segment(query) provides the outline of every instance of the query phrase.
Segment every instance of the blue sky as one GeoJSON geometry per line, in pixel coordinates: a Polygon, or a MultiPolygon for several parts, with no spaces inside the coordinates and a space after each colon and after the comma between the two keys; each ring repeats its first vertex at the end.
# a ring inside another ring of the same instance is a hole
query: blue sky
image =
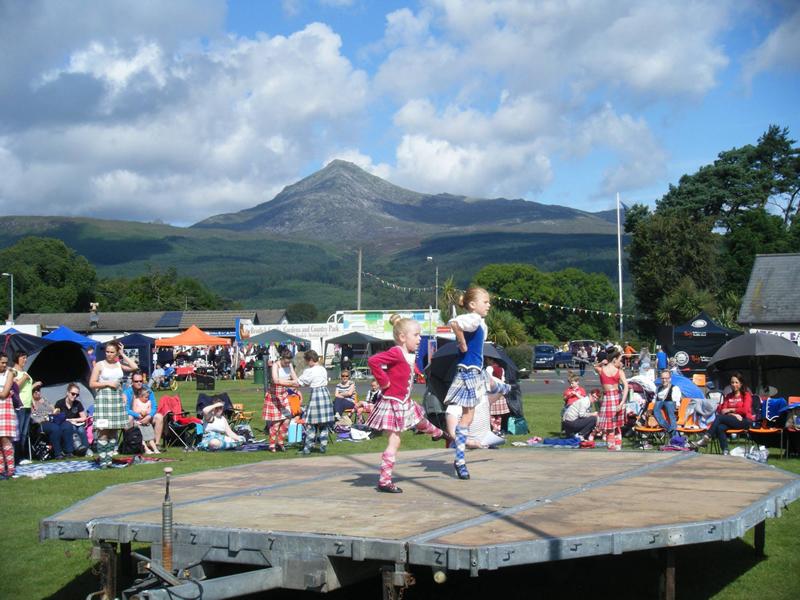
{"type": "Polygon", "coordinates": [[[480,197],[519,197],[594,211],[612,207],[617,190],[625,202],[655,202],[680,176],[714,160],[719,151],[754,142],[773,123],[789,128],[795,138],[800,137],[800,3],[791,1],[719,0],[575,0],[569,3],[532,0],[421,0],[416,2],[352,0],[225,1],[221,0],[108,0],[101,3],[32,1],[0,4],[0,209],[6,214],[92,216],[188,224],[218,213],[239,210],[271,199],[279,190],[340,157],[393,182],[421,192],[448,192],[480,197]]]}

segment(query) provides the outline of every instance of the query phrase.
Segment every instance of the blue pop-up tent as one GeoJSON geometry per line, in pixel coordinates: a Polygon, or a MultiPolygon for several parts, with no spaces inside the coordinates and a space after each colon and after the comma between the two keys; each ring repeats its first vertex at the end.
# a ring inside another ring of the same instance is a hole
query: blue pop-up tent
{"type": "Polygon", "coordinates": [[[53,331],[42,337],[51,341],[70,341],[78,344],[85,349],[90,348],[95,349],[98,343],[97,341],[79,334],[67,327],[62,325],[53,331]]]}
{"type": "MultiPolygon", "coordinates": [[[[137,361],[140,369],[149,377],[152,371],[152,356],[155,343],[155,339],[138,333],[133,333],[117,339],[116,341],[122,343],[127,354],[133,356],[137,361]],[[132,354],[130,350],[135,350],[136,352],[132,354]]],[[[105,349],[103,345],[98,345],[96,352],[96,360],[102,360],[105,358],[105,349]]]]}

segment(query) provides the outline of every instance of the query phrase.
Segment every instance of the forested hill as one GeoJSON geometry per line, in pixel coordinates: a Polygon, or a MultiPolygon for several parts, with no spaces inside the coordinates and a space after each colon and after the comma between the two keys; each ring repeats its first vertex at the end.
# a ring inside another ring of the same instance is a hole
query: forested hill
{"type": "MultiPolygon", "coordinates": [[[[182,228],[165,225],[79,218],[43,217],[5,217],[0,250],[27,236],[59,238],[96,266],[99,275],[133,277],[154,269],[163,271],[174,266],[180,275],[197,278],[221,296],[251,307],[282,308],[296,302],[310,302],[322,312],[355,305],[357,248],[362,241],[357,237],[324,242],[288,236],[276,236],[261,232],[198,228],[182,228]]],[[[441,280],[453,275],[458,286],[465,286],[482,266],[492,263],[525,262],[547,271],[574,267],[590,272],[603,272],[613,278],[616,267],[616,237],[608,234],[584,234],[576,235],[492,231],[453,233],[416,240],[395,240],[395,246],[364,244],[364,271],[380,276],[385,280],[413,287],[428,287],[433,284],[434,266],[425,260],[427,256],[435,257],[441,280]]],[[[385,286],[375,279],[367,277],[363,282],[363,305],[369,307],[426,306],[432,301],[429,293],[404,291],[385,286]]]]}

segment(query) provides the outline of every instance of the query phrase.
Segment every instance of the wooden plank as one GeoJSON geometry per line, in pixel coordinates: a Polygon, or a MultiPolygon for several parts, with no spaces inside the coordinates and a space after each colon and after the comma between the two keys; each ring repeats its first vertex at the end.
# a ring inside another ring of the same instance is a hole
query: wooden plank
{"type": "MultiPolygon", "coordinates": [[[[461,482],[452,475],[452,453],[439,450],[400,452],[395,481],[405,489],[402,495],[379,494],[375,490],[380,454],[321,457],[264,462],[176,477],[172,479],[171,494],[176,525],[405,540],[451,525],[453,530],[434,538],[431,543],[476,546],[717,519],[737,513],[771,491],[796,479],[794,475],[733,458],[694,455],[678,457],[670,453],[624,452],[620,453],[512,449],[469,453],[469,464],[473,479],[461,482]],[[496,514],[533,501],[555,498],[509,515],[496,514]],[[459,531],[460,524],[471,519],[488,520],[459,531]]],[[[108,520],[115,523],[160,523],[163,478],[110,488],[56,516],[66,521],[108,520]]]]}

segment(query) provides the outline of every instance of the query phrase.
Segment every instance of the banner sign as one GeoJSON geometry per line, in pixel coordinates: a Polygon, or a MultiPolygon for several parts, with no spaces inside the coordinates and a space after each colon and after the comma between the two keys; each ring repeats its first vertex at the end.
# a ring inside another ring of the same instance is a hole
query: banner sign
{"type": "Polygon", "coordinates": [[[752,328],[748,330],[751,333],[764,333],[779,336],[784,338],[800,346],[800,331],[784,331],[761,329],[752,328]]]}

